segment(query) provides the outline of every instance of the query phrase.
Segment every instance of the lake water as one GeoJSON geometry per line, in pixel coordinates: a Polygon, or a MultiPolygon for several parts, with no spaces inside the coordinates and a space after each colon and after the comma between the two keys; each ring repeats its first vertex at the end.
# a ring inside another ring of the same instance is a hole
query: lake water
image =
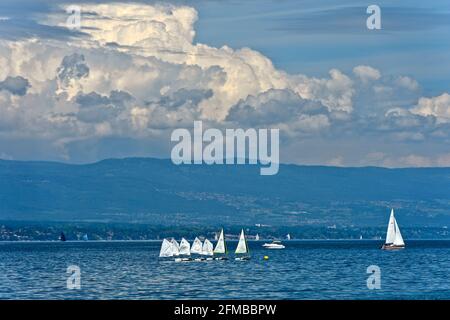
{"type": "MultiPolygon", "coordinates": [[[[158,258],[160,242],[102,242],[98,241],[78,242],[0,242],[0,299],[7,299],[450,299],[450,241],[407,241],[407,248],[399,251],[380,251],[381,241],[355,241],[285,241],[285,250],[269,250],[261,248],[262,242],[249,242],[252,259],[248,261],[220,261],[177,263],[172,261],[162,261],[158,258]],[[69,265],[78,265],[81,271],[81,289],[69,290],[66,285],[68,275],[66,271],[69,265]],[[366,283],[368,276],[367,267],[371,265],[377,265],[381,271],[381,290],[369,290],[366,283]],[[268,255],[270,260],[263,260],[264,255],[268,255]]],[[[234,249],[237,242],[228,242],[229,249],[234,249]]]]}

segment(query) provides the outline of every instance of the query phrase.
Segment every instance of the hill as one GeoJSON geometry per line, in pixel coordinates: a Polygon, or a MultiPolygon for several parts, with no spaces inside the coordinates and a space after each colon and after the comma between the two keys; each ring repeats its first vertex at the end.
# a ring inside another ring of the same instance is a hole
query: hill
{"type": "Polygon", "coordinates": [[[279,174],[272,176],[259,176],[259,166],[241,165],[186,165],[176,166],[169,160],[145,158],[128,158],[124,159],[110,159],[91,164],[79,165],[45,162],[0,161],[0,220],[67,221],[103,221],[190,225],[195,224],[237,224],[304,225],[355,225],[378,226],[386,224],[390,206],[397,208],[399,223],[417,226],[440,226],[450,224],[450,168],[418,168],[392,169],[372,167],[350,168],[315,166],[280,165],[279,174]]]}

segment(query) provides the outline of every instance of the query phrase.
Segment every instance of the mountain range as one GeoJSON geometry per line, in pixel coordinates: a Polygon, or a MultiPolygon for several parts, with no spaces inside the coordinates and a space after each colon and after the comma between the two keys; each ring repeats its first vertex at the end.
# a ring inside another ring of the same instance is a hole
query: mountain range
{"type": "Polygon", "coordinates": [[[375,167],[363,167],[353,168],[280,164],[279,174],[272,176],[261,176],[257,165],[175,165],[168,159],[139,158],[106,159],[96,163],[79,165],[62,163],[0,160],[0,220],[46,221],[121,222],[172,225],[256,225],[267,225],[376,226],[386,225],[391,207],[395,208],[399,224],[411,226],[445,226],[450,224],[450,168],[413,168],[391,169],[375,167]]]}

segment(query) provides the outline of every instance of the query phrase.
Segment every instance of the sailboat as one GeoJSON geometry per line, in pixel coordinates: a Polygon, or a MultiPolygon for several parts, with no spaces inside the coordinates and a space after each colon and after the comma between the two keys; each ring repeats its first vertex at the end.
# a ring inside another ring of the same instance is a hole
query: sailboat
{"type": "Polygon", "coordinates": [[[84,234],[82,238],[83,241],[88,241],[88,235],[86,234],[84,234]]]}
{"type": "Polygon", "coordinates": [[[242,255],[237,257],[236,256],[235,260],[241,260],[239,261],[245,260],[249,260],[250,258],[248,254],[249,254],[249,250],[246,238],[245,237],[244,231],[242,228],[238,244],[236,249],[235,252],[236,255],[242,255]]]}
{"type": "Polygon", "coordinates": [[[225,256],[227,253],[227,249],[224,236],[224,232],[223,229],[222,229],[219,236],[218,241],[215,248],[213,252],[215,256],[216,255],[220,255],[215,258],[215,260],[228,260],[226,256],[225,256]]]}
{"type": "MultiPolygon", "coordinates": [[[[201,240],[197,237],[196,237],[191,247],[191,251],[190,249],[191,254],[200,255],[202,255],[203,250],[203,246],[201,240]]],[[[200,257],[198,257],[193,260],[197,261],[203,261],[204,259],[200,257]]]]}
{"type": "Polygon", "coordinates": [[[405,244],[403,239],[401,233],[394,215],[394,211],[395,210],[391,209],[391,212],[388,226],[386,239],[385,243],[382,247],[382,249],[387,250],[401,249],[405,247],[405,244]]]}
{"type": "Polygon", "coordinates": [[[260,238],[259,234],[256,234],[255,239],[255,241],[259,241],[260,239],[260,238]]]}
{"type": "Polygon", "coordinates": [[[286,238],[287,240],[291,240],[291,235],[289,234],[287,234],[286,238]]]}
{"type": "Polygon", "coordinates": [[[179,256],[180,245],[178,243],[175,239],[172,239],[171,241],[173,256],[179,256]]]}
{"type": "Polygon", "coordinates": [[[59,240],[64,242],[65,240],[66,242],[66,238],[64,232],[61,232],[59,239],[59,240]]]}
{"type": "Polygon", "coordinates": [[[180,243],[178,253],[180,257],[175,259],[176,262],[182,262],[191,261],[192,259],[190,258],[191,252],[190,245],[188,241],[184,238],[183,237],[180,243]]]}
{"type": "Polygon", "coordinates": [[[207,239],[205,239],[202,248],[202,255],[207,256],[206,260],[213,260],[212,255],[213,257],[213,244],[207,239]]]}
{"type": "Polygon", "coordinates": [[[173,255],[173,244],[169,241],[166,239],[164,239],[161,246],[159,257],[161,258],[172,257],[173,255]]]}

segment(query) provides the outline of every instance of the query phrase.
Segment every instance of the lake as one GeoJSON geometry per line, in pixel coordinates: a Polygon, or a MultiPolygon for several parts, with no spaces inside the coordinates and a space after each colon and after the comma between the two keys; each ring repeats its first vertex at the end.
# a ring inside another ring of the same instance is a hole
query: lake
{"type": "MultiPolygon", "coordinates": [[[[381,241],[363,240],[343,241],[292,241],[284,241],[286,250],[270,250],[262,248],[263,241],[249,241],[252,260],[248,261],[216,261],[179,263],[172,261],[162,261],[158,258],[160,243],[156,241],[16,242],[0,242],[0,299],[7,299],[450,299],[450,241],[432,240],[414,240],[406,241],[407,248],[399,251],[380,251],[381,241]],[[80,267],[81,288],[69,290],[66,284],[68,276],[67,269],[71,264],[80,267]],[[368,274],[367,269],[371,264],[380,267],[380,289],[367,289],[368,274]],[[268,260],[262,259],[266,255],[270,256],[268,260]]],[[[237,242],[231,241],[227,244],[230,250],[236,247],[237,242]]]]}

